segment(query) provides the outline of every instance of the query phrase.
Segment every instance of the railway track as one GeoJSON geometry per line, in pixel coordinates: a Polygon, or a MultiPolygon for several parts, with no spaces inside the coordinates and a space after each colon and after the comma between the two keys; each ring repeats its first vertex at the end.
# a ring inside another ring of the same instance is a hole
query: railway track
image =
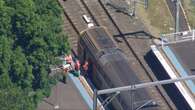
{"type": "MultiPolygon", "coordinates": [[[[63,8],[64,9],[65,21],[65,28],[66,32],[70,35],[69,39],[71,43],[74,50],[78,49],[77,48],[77,43],[79,35],[79,33],[83,30],[87,28],[87,27],[82,18],[83,13],[84,14],[90,16],[93,20],[96,25],[99,26],[99,25],[107,27],[108,31],[114,36],[115,35],[119,35],[122,40],[122,44],[120,41],[118,44],[120,48],[124,50],[128,57],[130,62],[134,62],[130,64],[135,70],[136,74],[143,82],[147,82],[155,80],[151,77],[151,75],[143,62],[144,58],[140,58],[144,56],[142,54],[136,53],[137,49],[134,48],[136,47],[131,44],[140,43],[135,40],[130,40],[125,37],[125,33],[129,31],[130,30],[124,30],[126,29],[125,25],[124,27],[119,26],[117,22],[117,18],[114,11],[108,9],[105,5],[102,0],[68,0],[64,2],[63,0],[58,0],[60,4],[63,8]]],[[[150,88],[150,91],[151,97],[155,99],[160,105],[161,106],[157,109],[163,110],[174,109],[167,100],[161,92],[163,92],[158,88],[150,88]]],[[[137,25],[139,24],[134,24],[137,25]]]]}
{"type": "Polygon", "coordinates": [[[65,33],[66,31],[69,36],[68,40],[71,42],[70,44],[72,48],[76,53],[77,50],[77,42],[81,31],[87,28],[87,26],[85,22],[83,21],[82,16],[84,14],[86,14],[85,9],[84,11],[82,7],[80,7],[80,5],[74,0],[67,0],[66,2],[63,0],[58,0],[59,3],[62,7],[64,11],[64,20],[65,18],[64,23],[65,21],[64,27],[65,33]],[[74,8],[71,7],[73,6],[74,8]]]}

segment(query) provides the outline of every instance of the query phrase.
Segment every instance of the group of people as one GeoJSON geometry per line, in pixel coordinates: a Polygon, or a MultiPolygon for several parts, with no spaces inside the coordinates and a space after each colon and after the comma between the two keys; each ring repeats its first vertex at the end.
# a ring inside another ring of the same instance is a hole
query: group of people
{"type": "Polygon", "coordinates": [[[74,76],[79,77],[81,72],[80,70],[83,69],[81,70],[86,71],[88,70],[88,63],[86,60],[82,66],[82,69],[81,67],[80,61],[77,59],[73,59],[71,55],[69,54],[70,55],[66,55],[64,58],[62,67],[64,72],[64,73],[68,73],[68,72],[73,74],[74,76]]]}

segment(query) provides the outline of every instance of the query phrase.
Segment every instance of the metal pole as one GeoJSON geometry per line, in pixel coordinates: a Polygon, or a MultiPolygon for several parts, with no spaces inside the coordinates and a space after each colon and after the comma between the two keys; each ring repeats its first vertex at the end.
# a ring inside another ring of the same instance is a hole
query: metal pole
{"type": "Polygon", "coordinates": [[[93,110],[97,110],[97,94],[98,96],[97,91],[95,88],[93,96],[93,110]]]}
{"type": "Polygon", "coordinates": [[[144,0],[144,8],[147,9],[148,7],[148,0],[144,0]]]}
{"type": "Polygon", "coordinates": [[[121,93],[117,91],[108,101],[109,102],[107,102],[103,105],[104,107],[105,108],[117,95],[121,93]]]}
{"type": "Polygon", "coordinates": [[[132,16],[136,15],[135,14],[135,4],[136,6],[135,0],[133,0],[133,5],[132,16]]]}
{"type": "Polygon", "coordinates": [[[134,16],[135,14],[135,7],[136,3],[135,5],[135,0],[127,0],[127,3],[129,6],[128,12],[130,16],[134,16]]]}
{"type": "Polygon", "coordinates": [[[161,33],[161,45],[163,49],[164,46],[164,37],[161,33]]]}
{"type": "Polygon", "coordinates": [[[195,30],[192,30],[193,34],[193,36],[192,40],[194,41],[195,37],[195,30]]]}
{"type": "Polygon", "coordinates": [[[131,110],[134,110],[134,105],[133,107],[134,101],[134,91],[135,87],[136,86],[132,85],[132,90],[130,90],[130,95],[131,99],[130,97],[131,101],[130,99],[131,103],[131,110]]]}
{"type": "Polygon", "coordinates": [[[130,12],[132,7],[131,6],[131,0],[128,0],[126,1],[129,7],[128,8],[129,13],[130,12]]]}
{"type": "Polygon", "coordinates": [[[180,17],[179,18],[180,13],[180,0],[177,0],[176,3],[176,32],[179,32],[180,30],[180,26],[179,24],[180,22],[179,23],[180,17]]]}
{"type": "Polygon", "coordinates": [[[102,90],[98,90],[97,93],[97,95],[112,93],[118,91],[127,91],[134,90],[142,88],[150,87],[155,86],[168,84],[177,82],[182,81],[195,79],[195,75],[189,75],[191,76],[176,78],[178,79],[171,79],[159,81],[145,83],[137,84],[136,83],[135,88],[132,88],[132,86],[133,85],[120,87],[107,89],[102,90]]]}
{"type": "Polygon", "coordinates": [[[153,102],[153,100],[150,100],[148,101],[139,107],[134,110],[139,110],[146,106],[147,105],[153,102]]]}

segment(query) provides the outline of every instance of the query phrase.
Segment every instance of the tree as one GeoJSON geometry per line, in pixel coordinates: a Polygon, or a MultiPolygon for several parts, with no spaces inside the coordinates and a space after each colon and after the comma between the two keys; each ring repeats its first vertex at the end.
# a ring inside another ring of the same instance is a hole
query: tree
{"type": "Polygon", "coordinates": [[[7,6],[6,6],[5,2],[1,0],[0,3],[0,35],[9,36],[11,35],[11,18],[10,17],[13,13],[12,14],[13,9],[7,6]]]}
{"type": "Polygon", "coordinates": [[[16,83],[17,85],[24,89],[25,88],[27,87],[31,87],[33,78],[32,69],[32,65],[28,65],[28,64],[27,60],[25,56],[22,52],[22,49],[19,47],[15,49],[14,54],[13,56],[12,54],[12,58],[10,63],[11,67],[9,71],[10,79],[11,77],[12,82],[16,83]]]}
{"type": "Polygon", "coordinates": [[[1,0],[0,3],[0,82],[0,102],[1,110],[33,110],[43,97],[49,96],[52,85],[54,85],[57,79],[53,78],[50,78],[48,74],[49,70],[49,66],[55,62],[55,57],[70,51],[69,44],[67,41],[67,37],[62,30],[61,24],[63,23],[61,18],[62,10],[58,4],[56,0],[1,0]]]}

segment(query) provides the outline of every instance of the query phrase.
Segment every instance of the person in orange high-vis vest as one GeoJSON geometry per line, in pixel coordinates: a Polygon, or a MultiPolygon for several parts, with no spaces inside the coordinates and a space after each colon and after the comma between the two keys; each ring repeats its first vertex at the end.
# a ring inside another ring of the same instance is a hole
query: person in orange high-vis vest
{"type": "Polygon", "coordinates": [[[88,69],[88,61],[85,61],[85,62],[82,67],[84,68],[82,69],[86,72],[88,69]]]}
{"type": "Polygon", "coordinates": [[[78,71],[80,70],[80,64],[79,60],[76,60],[75,65],[75,70],[78,71]]]}
{"type": "Polygon", "coordinates": [[[78,77],[80,76],[80,64],[79,60],[76,60],[74,64],[74,68],[73,71],[70,72],[75,76],[78,77]]]}

